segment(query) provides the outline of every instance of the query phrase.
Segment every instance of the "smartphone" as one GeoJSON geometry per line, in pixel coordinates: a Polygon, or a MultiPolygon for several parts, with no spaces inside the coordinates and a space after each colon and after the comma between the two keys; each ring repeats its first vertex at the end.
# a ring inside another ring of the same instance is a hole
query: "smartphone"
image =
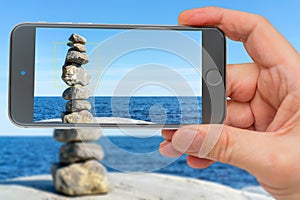
{"type": "Polygon", "coordinates": [[[175,129],[183,125],[192,124],[223,123],[225,117],[226,103],[225,93],[226,89],[225,71],[226,59],[226,43],[224,35],[221,30],[211,27],[166,26],[146,25],[114,25],[92,24],[46,23],[23,23],[14,27],[11,33],[10,44],[9,113],[10,118],[13,123],[22,127],[58,127],[62,128],[89,127],[113,128],[120,127],[137,128],[141,127],[175,129]]]}

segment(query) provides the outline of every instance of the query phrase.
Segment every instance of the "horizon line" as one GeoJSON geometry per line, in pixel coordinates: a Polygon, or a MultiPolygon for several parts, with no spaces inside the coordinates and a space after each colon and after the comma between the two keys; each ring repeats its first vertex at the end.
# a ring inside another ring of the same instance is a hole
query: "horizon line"
{"type": "MultiPolygon", "coordinates": [[[[134,95],[130,96],[120,95],[115,96],[103,95],[103,96],[102,95],[98,96],[91,96],[88,98],[99,97],[203,97],[199,95],[200,96],[193,95],[195,96],[187,95],[182,95],[178,96],[172,95],[151,95],[153,96],[149,95],[134,95]]],[[[63,98],[60,94],[60,96],[49,95],[51,96],[33,96],[36,97],[58,97],[63,98]]]]}

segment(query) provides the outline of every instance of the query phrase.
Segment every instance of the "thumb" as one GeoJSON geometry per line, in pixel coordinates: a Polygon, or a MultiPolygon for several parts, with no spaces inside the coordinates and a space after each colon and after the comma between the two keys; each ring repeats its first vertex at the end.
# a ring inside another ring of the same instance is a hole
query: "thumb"
{"type": "Polygon", "coordinates": [[[177,151],[191,155],[196,157],[209,159],[211,160],[229,164],[242,168],[252,173],[257,173],[266,168],[261,164],[271,152],[269,147],[271,136],[265,133],[241,129],[225,125],[192,125],[190,126],[185,126],[177,130],[172,138],[172,145],[177,151]]]}

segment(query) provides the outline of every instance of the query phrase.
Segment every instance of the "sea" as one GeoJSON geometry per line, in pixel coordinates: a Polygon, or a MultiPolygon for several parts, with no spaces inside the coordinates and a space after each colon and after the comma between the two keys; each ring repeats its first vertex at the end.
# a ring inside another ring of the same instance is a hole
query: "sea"
{"type": "MultiPolygon", "coordinates": [[[[99,161],[106,167],[109,172],[153,172],[194,178],[204,180],[211,181],[239,189],[250,186],[257,186],[258,182],[252,175],[241,169],[226,164],[216,163],[205,169],[194,169],[188,166],[186,162],[186,156],[184,155],[176,159],[167,158],[161,155],[158,150],[160,144],[163,140],[162,136],[157,135],[150,137],[139,137],[127,135],[129,136],[103,136],[100,140],[96,142],[104,148],[105,154],[104,160],[99,161]]],[[[190,97],[129,97],[96,97],[89,100],[93,105],[93,115],[100,117],[123,117],[159,123],[183,123],[201,123],[202,103],[201,97],[194,98],[190,97]]],[[[51,137],[0,137],[0,181],[17,177],[45,174],[50,174],[50,169],[52,164],[58,162],[59,149],[62,144],[57,142],[51,137]]],[[[61,114],[65,109],[65,103],[67,102],[60,97],[35,97],[34,110],[34,120],[37,121],[56,118],[60,118],[61,114]]]]}
{"type": "MultiPolygon", "coordinates": [[[[159,97],[161,96],[146,97],[142,96],[122,97],[116,97],[99,96],[88,99],[91,103],[92,107],[91,111],[95,117],[116,117],[127,118],[155,123],[158,124],[201,124],[202,120],[202,97],[184,96],[180,97],[168,96],[159,97]]],[[[34,97],[34,121],[38,121],[59,118],[66,108],[65,107],[67,101],[60,97],[34,97]]]]}
{"type": "MultiPolygon", "coordinates": [[[[243,170],[226,164],[216,163],[205,169],[194,169],[188,166],[186,162],[186,155],[176,159],[169,159],[160,155],[158,151],[159,144],[163,141],[163,138],[158,136],[146,138],[139,138],[124,136],[107,136],[102,138],[96,142],[103,146],[105,153],[105,158],[100,162],[105,165],[109,172],[153,172],[194,178],[204,180],[211,181],[239,189],[246,187],[259,185],[254,176],[243,170]]],[[[0,137],[0,181],[12,178],[45,174],[50,174],[50,169],[52,164],[58,161],[59,149],[62,144],[57,142],[51,137],[0,137]]]]}

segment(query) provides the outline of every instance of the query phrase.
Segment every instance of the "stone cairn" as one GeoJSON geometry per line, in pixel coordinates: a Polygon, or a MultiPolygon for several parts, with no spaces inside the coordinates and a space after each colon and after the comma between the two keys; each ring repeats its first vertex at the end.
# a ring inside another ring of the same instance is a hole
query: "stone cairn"
{"type": "MultiPolygon", "coordinates": [[[[59,163],[54,164],[51,169],[55,188],[60,193],[70,196],[90,195],[107,193],[109,190],[106,168],[98,161],[104,158],[104,152],[101,146],[88,142],[97,141],[101,136],[101,129],[83,128],[81,129],[54,129],[54,137],[56,141],[66,143],[60,148],[59,155],[59,163]]],[[[88,99],[90,95],[90,90],[86,87],[90,82],[91,77],[84,68],[83,65],[89,62],[89,58],[86,54],[86,39],[78,34],[72,34],[69,39],[71,41],[66,44],[71,47],[68,51],[62,71],[62,80],[70,87],[65,90],[62,95],[63,99],[68,100],[66,104],[66,111],[62,113],[62,123],[88,123],[93,122],[94,118],[90,110],[92,106],[88,99]]]]}

